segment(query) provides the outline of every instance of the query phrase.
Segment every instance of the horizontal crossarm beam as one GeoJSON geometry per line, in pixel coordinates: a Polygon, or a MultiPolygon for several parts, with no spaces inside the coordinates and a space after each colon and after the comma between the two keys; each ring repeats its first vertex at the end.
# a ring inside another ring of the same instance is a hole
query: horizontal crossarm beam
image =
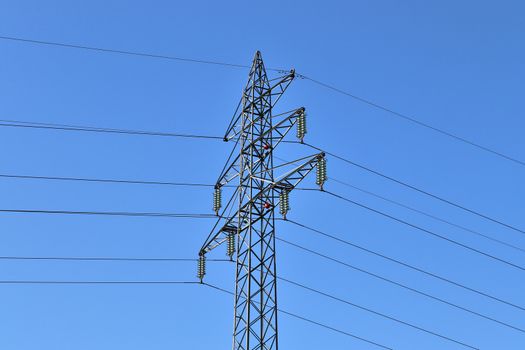
{"type": "MultiPolygon", "coordinates": [[[[261,94],[253,101],[249,101],[250,96],[243,96],[244,103],[241,101],[242,108],[232,119],[228,127],[224,137],[224,141],[229,141],[235,138],[244,130],[248,130],[251,125],[242,125],[243,115],[251,113],[253,108],[259,104],[261,99],[267,99],[272,101],[271,106],[273,108],[286,90],[295,77],[295,70],[291,70],[290,72],[282,77],[277,79],[277,82],[268,88],[265,92],[261,94]]],[[[255,118],[251,123],[259,123],[259,118],[255,118]]]]}
{"type": "MultiPolygon", "coordinates": [[[[284,138],[297,122],[299,116],[305,113],[304,106],[293,111],[270,129],[267,130],[261,135],[245,146],[241,153],[242,154],[246,153],[252,145],[257,145],[262,140],[271,140],[271,147],[275,148],[282,142],[284,138]]],[[[240,173],[240,161],[239,163],[240,154],[230,161],[229,165],[226,166],[216,182],[216,187],[222,187],[238,177],[240,173]]],[[[263,158],[259,158],[254,161],[255,166],[265,159],[263,158]]],[[[271,151],[269,148],[267,151],[271,151]]]]}
{"type": "Polygon", "coordinates": [[[252,204],[261,198],[268,197],[270,191],[274,190],[275,201],[274,205],[278,205],[279,193],[284,190],[289,192],[295,188],[317,165],[319,159],[325,156],[323,152],[309,157],[307,161],[281,176],[273,182],[268,182],[264,189],[258,193],[249,201],[245,203],[237,213],[226,219],[225,224],[216,232],[212,231],[208,238],[200,250],[199,255],[203,255],[216,248],[227,240],[227,236],[232,230],[232,228],[236,228],[238,234],[249,227],[249,221],[248,219],[251,210],[252,217],[251,226],[261,219],[252,219],[263,217],[262,210],[273,210],[273,208],[262,208],[252,204]]]}

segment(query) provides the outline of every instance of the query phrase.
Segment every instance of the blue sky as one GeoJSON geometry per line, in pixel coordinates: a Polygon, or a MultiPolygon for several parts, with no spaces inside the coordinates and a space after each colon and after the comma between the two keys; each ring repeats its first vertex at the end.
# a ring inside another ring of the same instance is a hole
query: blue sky
{"type": "MultiPolygon", "coordinates": [[[[246,64],[259,49],[268,67],[291,68],[518,159],[524,160],[525,141],[522,97],[525,59],[523,4],[517,1],[382,1],[266,2],[256,5],[244,2],[88,1],[0,1],[0,35],[246,64]]],[[[220,135],[225,131],[246,80],[247,70],[0,41],[0,69],[1,119],[220,135]]],[[[225,349],[231,347],[232,297],[202,286],[190,285],[0,285],[0,348],[21,350],[116,349],[225,349]]],[[[524,167],[402,120],[298,78],[282,99],[281,111],[304,105],[308,113],[308,142],[513,225],[524,229],[524,167]]],[[[0,172],[4,174],[87,177],[215,183],[232,145],[216,141],[37,130],[0,127],[0,172]]],[[[525,306],[524,271],[483,257],[319,192],[293,192],[290,218],[510,302],[525,306]]],[[[212,226],[213,220],[6,214],[0,214],[0,256],[69,256],[194,257],[212,226]]],[[[525,334],[450,307],[283,244],[278,244],[278,269],[281,275],[481,349],[524,349],[525,334]]],[[[27,209],[212,213],[210,189],[7,179],[0,179],[0,209],[27,209]]],[[[279,221],[277,235],[395,281],[524,329],[524,312],[279,221]]],[[[458,349],[462,346],[280,282],[279,303],[281,308],[396,349],[458,349]]],[[[196,266],[193,262],[85,262],[1,260],[0,280],[195,280],[196,266]]],[[[329,158],[328,175],[518,246],[525,247],[523,235],[329,158]]],[[[330,190],[524,267],[524,254],[330,181],[330,190]]],[[[279,321],[281,349],[376,349],[371,345],[281,314],[279,321]]],[[[229,263],[209,263],[207,282],[232,290],[235,270],[229,263]]],[[[313,153],[310,148],[282,147],[276,154],[285,159],[313,153]]],[[[212,256],[224,258],[220,248],[212,256]]]]}

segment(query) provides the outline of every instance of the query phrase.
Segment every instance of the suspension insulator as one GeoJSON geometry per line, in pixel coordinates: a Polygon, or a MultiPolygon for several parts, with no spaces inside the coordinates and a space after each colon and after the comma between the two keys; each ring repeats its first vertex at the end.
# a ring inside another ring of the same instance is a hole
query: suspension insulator
{"type": "Polygon", "coordinates": [[[280,194],[279,197],[280,201],[279,204],[280,208],[280,212],[284,219],[286,220],[286,216],[289,210],[290,210],[289,201],[289,190],[285,189],[283,189],[280,194]]]}
{"type": "Polygon", "coordinates": [[[228,238],[227,245],[227,254],[232,260],[233,255],[235,252],[235,233],[231,232],[229,232],[227,238],[228,238]]]}
{"type": "Polygon", "coordinates": [[[213,210],[217,216],[222,205],[222,191],[221,187],[215,187],[215,188],[213,196],[213,210]]]}
{"type": "Polygon", "coordinates": [[[318,158],[316,176],[316,184],[319,185],[321,190],[323,190],[323,186],[327,179],[326,158],[322,156],[318,158]]]}
{"type": "Polygon", "coordinates": [[[198,264],[198,271],[197,276],[202,283],[202,281],[206,273],[206,259],[204,255],[199,255],[198,264]]]}
{"type": "Polygon", "coordinates": [[[304,111],[305,110],[303,110],[297,119],[297,138],[302,142],[307,132],[306,123],[306,115],[304,111]]]}

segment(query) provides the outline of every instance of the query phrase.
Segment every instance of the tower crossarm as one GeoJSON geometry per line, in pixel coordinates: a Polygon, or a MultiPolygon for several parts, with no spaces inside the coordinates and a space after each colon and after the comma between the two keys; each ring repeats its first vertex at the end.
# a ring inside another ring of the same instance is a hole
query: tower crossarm
{"type": "MultiPolygon", "coordinates": [[[[217,225],[210,234],[200,250],[199,255],[204,255],[223,243],[227,241],[227,236],[234,228],[238,234],[247,229],[249,226],[254,224],[262,218],[263,211],[268,210],[273,210],[272,207],[265,207],[264,203],[260,203],[261,199],[273,196],[275,202],[274,206],[279,205],[279,193],[285,189],[288,193],[295,188],[317,165],[320,158],[324,157],[324,153],[319,153],[302,159],[307,159],[305,162],[277,178],[274,182],[266,181],[266,185],[262,191],[244,204],[238,212],[228,218],[218,218],[225,223],[221,226],[217,225]],[[252,213],[252,218],[251,223],[248,219],[252,213]],[[220,227],[217,231],[217,227],[220,227]]],[[[280,168],[280,166],[274,168],[280,168]]]]}
{"type": "MultiPolygon", "coordinates": [[[[268,147],[267,151],[269,152],[282,142],[284,138],[297,122],[298,118],[306,112],[303,106],[293,111],[270,129],[267,130],[261,135],[245,146],[241,153],[245,153],[248,152],[249,148],[260,143],[263,139],[272,141],[265,147],[268,147]]],[[[216,183],[216,186],[221,187],[227,184],[238,177],[240,173],[239,162],[240,155],[238,155],[229,162],[219,177],[216,183]]],[[[255,166],[265,158],[260,158],[254,161],[255,166]]]]}
{"type": "MultiPolygon", "coordinates": [[[[243,125],[242,116],[250,113],[260,105],[260,101],[263,100],[271,101],[271,107],[273,108],[279,100],[295,77],[296,77],[295,70],[292,70],[285,75],[276,79],[274,84],[270,86],[270,88],[252,100],[252,96],[248,95],[250,81],[245,89],[240,103],[243,107],[242,110],[236,112],[228,127],[224,137],[224,141],[229,141],[239,136],[242,131],[247,129],[251,125],[243,125]]],[[[258,123],[260,118],[254,118],[252,124],[258,123]]]]}
{"type": "Polygon", "coordinates": [[[298,183],[302,181],[311,171],[315,169],[318,165],[319,160],[325,158],[325,154],[326,153],[322,152],[309,156],[290,162],[285,163],[281,165],[276,166],[272,169],[277,170],[289,164],[293,164],[297,166],[296,167],[277,178],[275,182],[274,188],[278,191],[283,188],[290,189],[290,190],[296,187],[298,183]],[[297,165],[300,161],[304,161],[304,163],[297,165]]]}

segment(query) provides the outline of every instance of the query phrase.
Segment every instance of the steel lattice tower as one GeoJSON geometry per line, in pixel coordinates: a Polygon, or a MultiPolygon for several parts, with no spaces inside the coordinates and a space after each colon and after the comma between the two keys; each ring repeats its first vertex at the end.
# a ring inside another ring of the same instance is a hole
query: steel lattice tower
{"type": "Polygon", "coordinates": [[[199,252],[199,268],[198,277],[202,280],[205,274],[205,254],[221,244],[227,242],[227,253],[232,259],[235,252],[236,278],[234,304],[235,312],[233,338],[233,350],[278,350],[277,311],[277,286],[275,240],[275,223],[274,208],[279,204],[284,217],[288,209],[288,193],[310,172],[317,167],[318,171],[318,179],[326,180],[324,153],[318,154],[274,167],[273,158],[273,151],[297,122],[298,136],[302,140],[306,131],[304,107],[288,113],[278,124],[273,125],[272,109],[295,77],[295,71],[287,72],[284,76],[269,80],[267,76],[260,52],[256,52],[250,71],[248,82],[244,89],[241,101],[224,137],[225,142],[235,140],[236,144],[215,187],[214,200],[214,209],[218,214],[221,207],[221,188],[238,177],[238,185],[235,192],[219,217],[218,221],[199,252]],[[301,160],[303,164],[296,166],[279,178],[274,178],[274,169],[290,166],[301,160]],[[227,211],[232,209],[236,201],[238,205],[237,212],[231,216],[227,211]],[[236,149],[239,154],[233,159],[236,149]]]}

